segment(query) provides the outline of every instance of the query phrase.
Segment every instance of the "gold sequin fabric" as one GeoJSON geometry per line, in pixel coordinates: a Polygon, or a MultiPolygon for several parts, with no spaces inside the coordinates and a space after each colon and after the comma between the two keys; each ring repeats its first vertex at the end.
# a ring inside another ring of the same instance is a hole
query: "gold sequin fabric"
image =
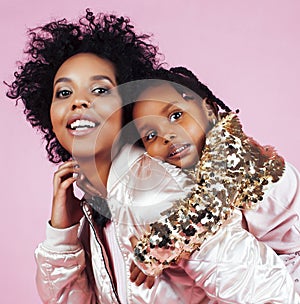
{"type": "Polygon", "coordinates": [[[247,209],[255,209],[262,200],[269,185],[278,181],[284,172],[284,161],[272,147],[260,145],[251,138],[245,135],[236,113],[224,113],[212,129],[208,132],[204,149],[200,161],[193,170],[189,170],[189,174],[194,179],[196,184],[190,196],[174,203],[174,207],[164,213],[159,221],[150,224],[150,231],[140,238],[134,249],[134,256],[136,262],[144,272],[150,275],[158,275],[165,268],[176,262],[181,258],[188,258],[194,251],[200,247],[204,240],[216,233],[224,222],[231,216],[234,208],[247,209]]]}

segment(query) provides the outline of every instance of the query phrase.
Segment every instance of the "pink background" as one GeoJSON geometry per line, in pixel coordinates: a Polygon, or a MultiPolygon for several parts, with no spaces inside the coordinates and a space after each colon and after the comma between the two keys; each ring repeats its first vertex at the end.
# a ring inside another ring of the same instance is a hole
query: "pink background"
{"type": "MultiPolygon", "coordinates": [[[[22,52],[26,39],[26,29],[47,22],[56,17],[75,18],[88,7],[96,11],[112,12],[129,16],[139,31],[153,33],[153,42],[157,43],[170,66],[181,65],[189,67],[222,99],[234,109],[239,108],[246,132],[262,143],[274,145],[285,158],[299,169],[300,165],[299,153],[300,141],[298,121],[300,112],[299,91],[300,65],[300,23],[299,18],[300,4],[298,0],[278,0],[250,1],[230,0],[224,1],[184,0],[120,1],[114,0],[106,1],[66,0],[36,1],[11,0],[1,2],[0,6],[1,60],[1,80],[11,81],[17,59],[22,58],[22,52]]],[[[47,161],[40,136],[33,131],[22,115],[22,107],[17,107],[5,97],[5,87],[1,82],[1,111],[0,128],[2,143],[0,152],[1,166],[1,220],[0,297],[2,303],[40,303],[35,287],[35,273],[34,250],[38,243],[44,239],[46,222],[50,216],[52,184],[52,174],[56,167],[47,161]]]]}

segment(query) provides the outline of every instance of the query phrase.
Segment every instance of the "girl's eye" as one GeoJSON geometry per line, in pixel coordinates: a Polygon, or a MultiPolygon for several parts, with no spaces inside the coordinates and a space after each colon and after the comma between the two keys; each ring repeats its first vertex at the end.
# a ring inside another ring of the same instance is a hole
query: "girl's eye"
{"type": "Polygon", "coordinates": [[[181,117],[183,113],[181,112],[173,112],[175,113],[171,114],[169,118],[171,122],[173,122],[177,120],[181,117]]]}
{"type": "Polygon", "coordinates": [[[57,97],[55,98],[66,98],[71,95],[72,92],[69,90],[64,89],[62,90],[57,91],[55,96],[57,97]]]}
{"type": "Polygon", "coordinates": [[[92,92],[97,94],[98,95],[108,94],[110,91],[111,90],[102,87],[98,87],[94,89],[93,88],[92,92]]]}
{"type": "Polygon", "coordinates": [[[145,137],[144,137],[146,141],[150,141],[156,138],[157,136],[157,131],[151,130],[153,131],[148,132],[145,137]]]}

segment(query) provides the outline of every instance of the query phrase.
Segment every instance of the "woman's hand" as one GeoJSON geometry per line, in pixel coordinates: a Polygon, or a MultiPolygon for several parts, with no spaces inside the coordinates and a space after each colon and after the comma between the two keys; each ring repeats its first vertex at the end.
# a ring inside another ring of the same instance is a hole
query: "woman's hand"
{"type": "MultiPolygon", "coordinates": [[[[155,277],[153,276],[148,276],[143,273],[134,262],[132,262],[130,268],[130,273],[131,271],[130,278],[131,282],[135,282],[136,285],[139,286],[144,283],[147,288],[151,289],[154,284],[155,280],[155,277]]],[[[131,237],[130,240],[132,247],[133,248],[134,248],[137,242],[137,238],[135,237],[131,237]]]]}
{"type": "Polygon", "coordinates": [[[73,190],[73,184],[76,180],[79,173],[79,167],[76,161],[72,160],[73,161],[68,161],[62,164],[54,174],[53,185],[53,201],[52,206],[51,225],[55,228],[66,228],[78,223],[83,215],[80,205],[80,200],[75,197],[73,190]]]}

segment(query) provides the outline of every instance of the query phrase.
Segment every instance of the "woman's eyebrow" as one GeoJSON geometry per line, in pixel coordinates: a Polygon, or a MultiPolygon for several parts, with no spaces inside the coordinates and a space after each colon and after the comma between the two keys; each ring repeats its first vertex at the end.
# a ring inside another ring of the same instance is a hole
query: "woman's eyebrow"
{"type": "Polygon", "coordinates": [[[102,75],[95,75],[91,77],[91,80],[105,80],[109,81],[112,85],[116,85],[115,83],[110,77],[102,75]]]}
{"type": "Polygon", "coordinates": [[[71,79],[66,77],[62,77],[58,79],[57,79],[54,84],[54,87],[57,83],[64,82],[71,82],[71,79]]]}
{"type": "MultiPolygon", "coordinates": [[[[116,86],[116,85],[112,79],[110,77],[102,75],[95,75],[90,78],[92,81],[97,80],[105,80],[109,81],[112,85],[116,86]]],[[[70,78],[66,77],[62,77],[58,79],[57,79],[54,84],[55,86],[57,83],[64,82],[71,82],[72,80],[70,78]]]]}

